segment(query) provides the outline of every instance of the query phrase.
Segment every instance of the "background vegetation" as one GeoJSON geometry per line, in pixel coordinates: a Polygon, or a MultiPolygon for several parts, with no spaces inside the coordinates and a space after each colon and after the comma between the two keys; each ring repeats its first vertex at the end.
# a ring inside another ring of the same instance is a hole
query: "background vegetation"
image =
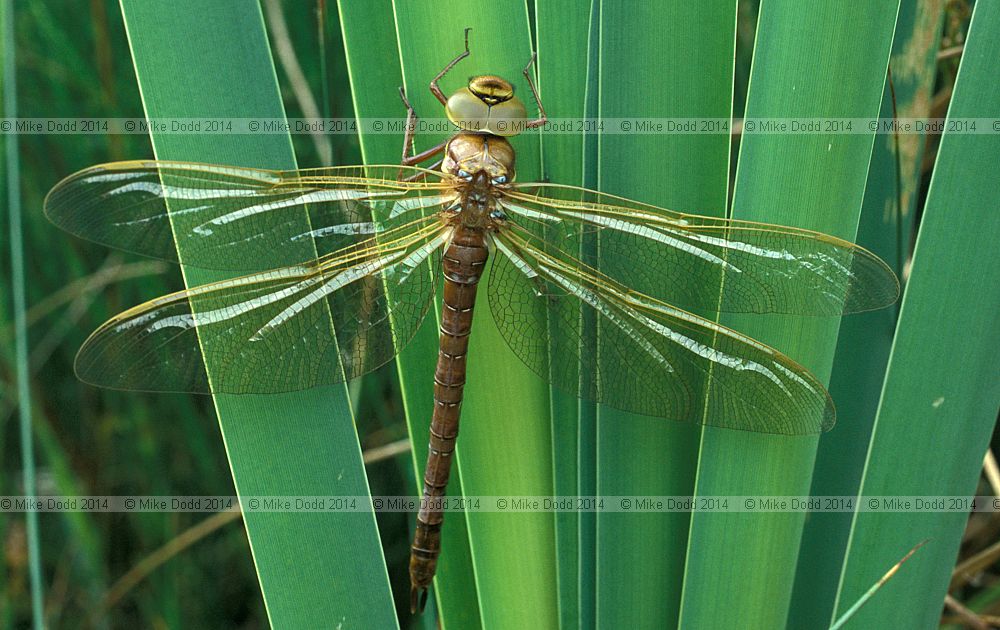
{"type": "MultiPolygon", "coordinates": [[[[972,491],[998,402],[996,370],[974,364],[997,349],[995,271],[983,270],[971,285],[954,280],[982,260],[971,244],[996,234],[998,136],[939,140],[939,136],[754,137],[552,136],[518,139],[520,177],[586,185],[678,209],[806,225],[857,239],[890,261],[924,298],[905,304],[893,350],[898,309],[846,318],[838,337],[835,322],[728,321],[800,359],[831,384],[841,423],[816,445],[694,429],[611,412],[561,397],[525,371],[491,330],[485,307],[477,321],[478,363],[465,415],[454,493],[487,494],[960,494],[972,491]],[[927,417],[920,396],[944,378],[929,370],[935,351],[968,359],[952,373],[946,418],[927,417]],[[921,215],[927,209],[925,244],[911,257],[921,215]],[[832,157],[815,157],[828,142],[839,142],[832,157]]],[[[468,628],[551,627],[823,627],[844,611],[916,543],[932,538],[855,620],[856,627],[910,627],[932,623],[987,624],[1000,618],[998,515],[977,514],[968,519],[865,522],[846,515],[707,515],[451,515],[440,579],[429,614],[409,616],[407,562],[412,514],[378,514],[376,524],[249,523],[256,564],[239,514],[40,514],[39,562],[32,562],[23,514],[0,514],[3,554],[0,627],[25,627],[32,620],[30,568],[41,573],[45,624],[50,627],[249,627],[313,625],[432,627],[468,628]],[[355,541],[377,532],[383,551],[358,555],[355,541]],[[948,587],[948,607],[926,594],[948,587]]],[[[490,71],[517,78],[532,48],[540,51],[539,84],[551,116],[876,115],[905,117],[944,117],[953,98],[965,116],[997,115],[1000,99],[987,83],[1000,35],[999,13],[959,0],[878,3],[845,16],[842,3],[828,2],[805,15],[797,3],[780,0],[671,4],[655,11],[617,2],[470,2],[449,13],[433,2],[263,1],[233,14],[246,23],[211,23],[214,12],[196,3],[124,3],[97,1],[6,3],[15,32],[2,44],[6,58],[15,53],[16,104],[19,117],[133,117],[194,107],[198,90],[219,90],[207,103],[283,105],[288,116],[399,116],[397,86],[404,83],[419,111],[431,118],[440,110],[424,86],[460,48],[462,28],[473,25],[473,54],[457,76],[490,71]],[[210,56],[254,70],[219,84],[201,63],[181,63],[184,54],[210,56]],[[977,38],[971,64],[957,86],[967,38],[977,38]],[[270,93],[268,46],[274,60],[281,97],[270,93]],[[254,45],[258,67],[232,53],[240,45],[254,45]],[[894,91],[883,83],[890,52],[894,91]],[[197,32],[214,34],[202,51],[197,32]],[[792,99],[790,84],[809,93],[792,99]]],[[[40,211],[44,193],[66,174],[98,162],[149,156],[245,160],[274,149],[122,135],[21,135],[17,145],[24,253],[34,477],[40,495],[228,495],[236,492],[211,398],[110,392],[82,385],[73,376],[71,359],[87,335],[113,313],[184,285],[175,269],[68,237],[46,222],[40,211]]],[[[413,494],[424,454],[436,325],[432,318],[396,364],[330,395],[351,406],[372,494],[413,494]]],[[[5,211],[0,241],[0,495],[20,495],[28,484],[19,437],[12,242],[5,211]]],[[[294,135],[294,159],[302,166],[396,161],[400,140],[394,136],[294,135]]],[[[266,466],[234,452],[234,436],[226,431],[242,491],[279,470],[290,478],[303,473],[302,451],[273,449],[266,466]]],[[[345,416],[340,421],[344,459],[357,450],[345,416]]],[[[240,413],[222,404],[223,427],[239,427],[240,413]]],[[[980,495],[1000,491],[1000,473],[981,481],[980,495]]]]}

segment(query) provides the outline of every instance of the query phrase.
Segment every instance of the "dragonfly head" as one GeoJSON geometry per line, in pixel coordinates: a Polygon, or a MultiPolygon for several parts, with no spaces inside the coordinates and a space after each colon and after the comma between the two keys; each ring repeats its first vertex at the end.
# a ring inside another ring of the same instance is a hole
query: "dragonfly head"
{"type": "Polygon", "coordinates": [[[450,121],[463,130],[484,132],[499,136],[515,136],[523,130],[527,115],[525,106],[515,94],[512,84],[498,76],[492,75],[472,76],[467,86],[454,93],[447,101],[446,114],[450,121]]]}
{"type": "Polygon", "coordinates": [[[484,191],[495,186],[504,186],[512,182],[515,176],[515,153],[513,147],[505,138],[487,134],[460,132],[450,139],[446,146],[444,159],[442,165],[442,171],[470,184],[472,188],[484,191]]]}

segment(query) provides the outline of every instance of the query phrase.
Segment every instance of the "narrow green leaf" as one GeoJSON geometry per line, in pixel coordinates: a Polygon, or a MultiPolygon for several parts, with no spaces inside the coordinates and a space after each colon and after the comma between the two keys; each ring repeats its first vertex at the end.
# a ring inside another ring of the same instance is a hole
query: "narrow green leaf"
{"type": "MultiPolygon", "coordinates": [[[[499,335],[481,289],[470,346],[468,375],[455,463],[464,492],[469,495],[552,495],[552,472],[548,388],[516,358],[499,335]]],[[[447,11],[430,0],[408,0],[394,3],[406,91],[419,116],[443,119],[443,107],[426,89],[431,79],[463,49],[463,29],[470,27],[470,56],[441,82],[442,91],[451,94],[475,74],[498,74],[514,82],[522,94],[528,93],[521,71],[531,55],[528,17],[524,3],[510,0],[449,6],[447,11]]],[[[487,628],[553,628],[557,626],[554,525],[551,513],[468,513],[468,529],[483,625],[487,628]]],[[[522,182],[537,179],[539,171],[537,134],[525,133],[512,141],[518,153],[517,176],[522,182]]],[[[416,137],[417,150],[425,149],[449,136],[448,130],[416,137]]],[[[480,285],[484,290],[489,282],[489,270],[480,285]]],[[[429,417],[432,403],[429,397],[425,408],[429,417]]],[[[445,519],[445,530],[454,516],[445,519]]]]}
{"type": "MultiPolygon", "coordinates": [[[[735,36],[735,2],[724,0],[695,4],[680,2],[639,6],[626,2],[603,0],[600,21],[600,117],[605,118],[673,118],[696,117],[727,119],[731,118],[735,36]]],[[[672,627],[676,622],[680,607],[689,516],[680,513],[598,514],[597,627],[672,627]]],[[[632,134],[609,128],[600,137],[599,186],[602,191],[684,212],[724,217],[727,197],[730,151],[728,128],[713,134],[632,134]]],[[[601,495],[689,495],[694,487],[699,432],[695,426],[598,407],[598,487],[601,495]]]]}
{"type": "MultiPolygon", "coordinates": [[[[144,105],[148,117],[284,117],[259,6],[254,3],[207,3],[190,0],[157,3],[123,0],[122,5],[144,105]]],[[[249,512],[245,520],[270,622],[274,627],[324,627],[332,625],[395,628],[396,620],[373,512],[337,513],[249,512]]],[[[214,396],[237,491],[241,495],[368,495],[368,487],[344,386],[273,396],[214,396]]],[[[152,140],[157,158],[225,163],[268,168],[294,168],[295,162],[287,135],[186,135],[154,134],[152,140]]],[[[186,270],[186,282],[193,285],[221,277],[203,271],[186,270]]]]}
{"type": "MultiPolygon", "coordinates": [[[[352,87],[356,118],[404,121],[406,110],[398,91],[403,82],[398,53],[392,56],[388,51],[399,51],[391,1],[341,0],[339,4],[342,29],[352,87]]],[[[430,421],[433,404],[433,377],[438,351],[438,333],[440,308],[428,315],[415,336],[397,358],[402,395],[413,444],[412,452],[416,479],[419,487],[426,463],[430,421]]],[[[439,560],[434,592],[442,628],[474,629],[481,626],[475,579],[469,547],[465,513],[448,514],[448,526],[442,530],[442,547],[445,551],[439,560]]],[[[359,137],[365,162],[369,164],[392,164],[400,161],[403,133],[361,133],[359,137]]],[[[449,486],[449,493],[455,496],[463,495],[460,476],[454,475],[449,486]]],[[[409,592],[397,594],[409,602],[409,592]]],[[[427,115],[434,116],[439,114],[431,109],[427,115]]]]}
{"type": "MultiPolygon", "coordinates": [[[[896,2],[855,5],[847,11],[842,3],[829,0],[811,3],[808,8],[792,0],[767,0],[761,5],[747,107],[747,117],[874,117],[878,114],[898,6],[896,2]]],[[[789,606],[804,515],[796,513],[696,513],[692,519],[680,625],[693,628],[725,626],[737,618],[746,627],[783,628],[789,606]],[[720,587],[726,593],[720,606],[720,587]]],[[[746,128],[741,144],[732,217],[804,227],[852,240],[856,232],[873,143],[872,134],[757,134],[746,128]]],[[[803,495],[809,492],[817,439],[751,434],[707,428],[703,431],[696,494],[700,496],[739,495],[803,495]]],[[[813,371],[824,382],[829,378],[840,320],[770,315],[723,317],[722,322],[778,349],[813,371]]]]}
{"type": "MultiPolygon", "coordinates": [[[[820,441],[812,490],[814,496],[854,496],[858,491],[898,312],[898,305],[891,308],[846,317],[842,322],[829,390],[837,403],[838,426],[820,441]]],[[[876,136],[856,241],[892,265],[898,277],[902,275],[901,262],[908,254],[919,188],[925,135],[920,133],[880,134],[876,136]],[[897,172],[901,189],[897,192],[897,172]]],[[[899,119],[928,117],[937,66],[936,56],[944,14],[942,0],[923,0],[915,3],[901,3],[890,64],[899,119]]],[[[789,623],[795,627],[818,627],[829,621],[852,520],[851,513],[822,512],[811,515],[805,526],[789,623]]],[[[892,92],[887,84],[883,91],[880,115],[885,121],[893,118],[892,92]]]]}
{"type": "MultiPolygon", "coordinates": [[[[983,455],[988,445],[1000,399],[1000,380],[995,356],[1000,352],[1000,269],[995,260],[1000,224],[997,220],[996,182],[1000,180],[1000,136],[981,128],[978,133],[944,133],[938,154],[870,446],[859,501],[864,507],[881,495],[973,495],[983,455]]],[[[895,559],[923,538],[931,539],[924,549],[852,619],[847,628],[936,626],[968,515],[964,511],[924,512],[894,512],[866,511],[855,515],[837,601],[837,615],[842,614],[895,559]]],[[[983,2],[976,5],[949,112],[949,120],[993,116],[1000,110],[1000,84],[995,80],[996,60],[1000,55],[1000,4],[983,2]]]]}
{"type": "MultiPolygon", "coordinates": [[[[21,171],[17,134],[5,134],[4,178],[7,195],[8,220],[13,304],[17,398],[23,491],[25,496],[34,497],[37,493],[28,348],[28,329],[26,317],[25,265],[20,186],[21,171]]],[[[17,118],[16,46],[14,25],[15,15],[12,0],[5,0],[0,7],[3,43],[3,116],[13,119],[17,118]]],[[[38,513],[30,509],[25,515],[27,554],[33,628],[40,630],[45,626],[41,558],[39,542],[38,513]]]]}
{"type": "MultiPolygon", "coordinates": [[[[598,568],[598,513],[583,512],[579,516],[580,576],[580,622],[588,628],[597,624],[598,568]]],[[[582,496],[599,496],[598,467],[598,405],[591,401],[580,401],[578,408],[579,423],[578,434],[578,493],[582,496]]],[[[584,113],[586,119],[600,120],[600,74],[601,0],[592,0],[590,14],[584,113]]],[[[595,130],[588,130],[583,139],[583,184],[585,188],[599,188],[600,148],[600,134],[595,130]]],[[[592,348],[596,341],[594,326],[595,316],[585,311],[581,313],[590,330],[584,331],[586,341],[592,348]]],[[[580,253],[592,254],[593,243],[585,241],[580,245],[589,250],[580,253]]]]}
{"type": "Polygon", "coordinates": [[[838,630],[854,617],[861,608],[870,601],[873,596],[899,571],[903,564],[917,552],[919,548],[925,545],[929,541],[925,540],[916,545],[898,562],[894,565],[877,581],[855,602],[849,607],[845,613],[841,616],[830,626],[830,630],[838,630]]]}
{"type": "MultiPolygon", "coordinates": [[[[535,3],[540,96],[552,119],[581,119],[585,116],[586,94],[591,79],[596,84],[596,63],[590,64],[590,51],[597,43],[590,41],[592,3],[562,1],[535,3]]],[[[581,519],[587,519],[592,533],[596,514],[565,511],[555,513],[556,555],[560,627],[566,630],[594,626],[594,546],[592,536],[585,546],[581,532],[581,519]]],[[[581,405],[589,409],[592,421],[594,405],[551,387],[553,484],[554,494],[560,497],[596,494],[596,486],[587,491],[580,487],[580,432],[583,428],[581,405]]],[[[554,182],[581,186],[585,184],[583,169],[583,128],[573,132],[545,134],[541,137],[542,171],[545,177],[554,182]]],[[[595,463],[592,456],[588,462],[591,479],[595,463]]],[[[591,420],[589,442],[593,444],[593,425],[591,420]]]]}

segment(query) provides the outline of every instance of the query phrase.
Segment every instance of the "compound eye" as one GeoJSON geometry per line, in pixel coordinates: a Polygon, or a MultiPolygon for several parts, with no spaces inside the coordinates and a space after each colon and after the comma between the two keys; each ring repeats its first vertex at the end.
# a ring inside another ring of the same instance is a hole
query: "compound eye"
{"type": "Polygon", "coordinates": [[[490,108],[489,115],[489,124],[486,130],[496,135],[508,137],[518,135],[524,128],[527,117],[526,109],[522,102],[515,96],[490,108]]]}
{"type": "Polygon", "coordinates": [[[506,175],[500,175],[492,179],[492,183],[495,185],[501,185],[506,184],[508,180],[506,175]]]}
{"type": "Polygon", "coordinates": [[[487,130],[490,114],[490,107],[467,88],[462,88],[449,98],[446,105],[446,115],[450,121],[463,130],[476,132],[487,130]]]}
{"type": "Polygon", "coordinates": [[[472,175],[463,169],[458,170],[458,176],[463,179],[467,181],[471,181],[472,177],[472,175]]]}
{"type": "Polygon", "coordinates": [[[500,221],[504,221],[507,219],[506,215],[502,210],[498,209],[494,209],[490,214],[490,218],[494,220],[500,221]]]}

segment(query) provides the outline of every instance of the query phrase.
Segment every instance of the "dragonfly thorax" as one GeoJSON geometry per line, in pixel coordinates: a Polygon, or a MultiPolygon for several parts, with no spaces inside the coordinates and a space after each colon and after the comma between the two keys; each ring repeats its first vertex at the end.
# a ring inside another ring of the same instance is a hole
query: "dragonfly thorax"
{"type": "Polygon", "coordinates": [[[441,167],[442,171],[477,188],[485,189],[494,186],[503,186],[512,182],[515,176],[515,152],[510,143],[503,137],[487,134],[460,132],[448,141],[445,150],[445,155],[441,167]]]}
{"type": "Polygon", "coordinates": [[[459,180],[461,193],[461,223],[469,227],[486,227],[490,222],[489,217],[494,207],[498,189],[507,187],[514,178],[515,153],[513,148],[506,139],[495,135],[460,132],[447,143],[441,170],[459,180]]]}

